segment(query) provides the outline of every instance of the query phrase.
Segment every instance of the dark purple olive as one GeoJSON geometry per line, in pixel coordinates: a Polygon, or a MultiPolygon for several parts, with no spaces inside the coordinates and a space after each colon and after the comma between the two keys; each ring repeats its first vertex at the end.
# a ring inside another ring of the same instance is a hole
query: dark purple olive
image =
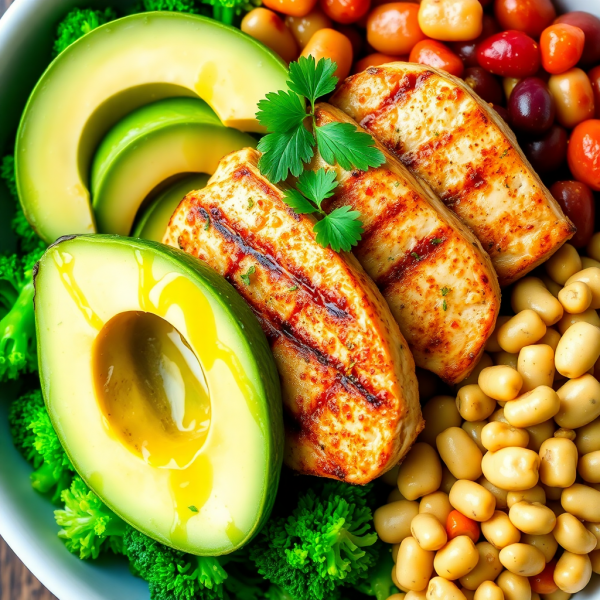
{"type": "Polygon", "coordinates": [[[549,173],[561,167],[566,159],[568,143],[568,135],[565,129],[558,125],[553,125],[543,136],[522,141],[521,145],[527,157],[536,171],[540,173],[549,173]]]}
{"type": "Polygon", "coordinates": [[[508,104],[508,108],[511,118],[511,122],[514,129],[530,134],[539,135],[548,130],[554,122],[555,114],[555,103],[545,83],[540,78],[530,77],[519,82],[512,91],[508,104]]]}
{"type": "Polygon", "coordinates": [[[492,108],[494,109],[505,122],[509,127],[511,126],[510,115],[507,109],[502,106],[497,104],[493,104],[492,108]]]}
{"type": "Polygon", "coordinates": [[[498,25],[492,16],[485,14],[482,21],[482,32],[479,37],[474,40],[459,42],[454,42],[449,44],[452,50],[460,57],[463,62],[465,67],[474,67],[479,66],[476,50],[478,43],[499,32],[500,30],[498,25]]]}
{"type": "Polygon", "coordinates": [[[503,90],[497,78],[486,70],[480,67],[469,67],[464,71],[463,78],[466,83],[486,102],[496,104],[502,104],[504,97],[503,90]]]}

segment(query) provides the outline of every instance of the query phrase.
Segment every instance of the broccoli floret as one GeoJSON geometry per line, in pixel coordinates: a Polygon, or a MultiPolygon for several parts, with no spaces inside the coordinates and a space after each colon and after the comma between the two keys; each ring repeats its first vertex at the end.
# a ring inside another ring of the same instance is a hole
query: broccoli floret
{"type": "Polygon", "coordinates": [[[367,577],[369,568],[376,563],[377,551],[372,548],[378,538],[372,527],[372,513],[368,501],[371,490],[370,486],[362,487],[352,486],[339,482],[317,483],[302,495],[290,516],[274,517],[269,521],[249,551],[261,575],[293,596],[305,600],[329,600],[340,595],[341,586],[348,585],[355,586],[367,577]]]}
{"type": "Polygon", "coordinates": [[[117,14],[114,9],[110,8],[103,10],[98,10],[86,8],[73,8],[60,22],[57,27],[57,32],[53,47],[53,56],[56,56],[81,37],[100,26],[117,18],[117,14]]]}
{"type": "Polygon", "coordinates": [[[0,176],[4,181],[12,197],[16,199],[18,196],[16,182],[15,167],[14,156],[8,155],[3,157],[0,167],[0,176]]]}
{"type": "Polygon", "coordinates": [[[379,554],[376,564],[369,570],[366,580],[356,587],[359,591],[369,596],[373,596],[378,600],[385,600],[398,591],[392,580],[391,574],[394,564],[391,552],[391,547],[386,545],[378,541],[374,548],[379,554]]]}
{"type": "Polygon", "coordinates": [[[295,600],[294,598],[281,588],[275,585],[271,585],[265,594],[266,600],[295,600]]]}
{"type": "Polygon", "coordinates": [[[73,474],[73,468],[55,432],[44,404],[41,391],[35,390],[25,394],[12,403],[9,414],[9,423],[15,446],[33,466],[35,470],[31,475],[32,487],[42,493],[52,493],[52,498],[55,503],[60,497],[61,492],[70,485],[73,474]]]}
{"type": "Polygon", "coordinates": [[[238,17],[260,5],[262,1],[258,0],[202,0],[204,4],[212,6],[212,16],[215,20],[220,21],[231,26],[234,23],[235,17],[238,17]]]}
{"type": "Polygon", "coordinates": [[[143,10],[148,11],[170,11],[183,12],[197,14],[200,12],[195,0],[143,0],[143,10]]]}
{"type": "Polygon", "coordinates": [[[65,509],[55,510],[56,523],[62,528],[58,534],[61,539],[65,540],[66,547],[71,552],[78,555],[82,560],[91,558],[96,559],[103,550],[110,550],[116,553],[122,553],[123,545],[123,537],[127,525],[104,504],[87,486],[80,477],[76,476],[73,480],[70,487],[62,491],[61,498],[65,505],[65,509]]]}

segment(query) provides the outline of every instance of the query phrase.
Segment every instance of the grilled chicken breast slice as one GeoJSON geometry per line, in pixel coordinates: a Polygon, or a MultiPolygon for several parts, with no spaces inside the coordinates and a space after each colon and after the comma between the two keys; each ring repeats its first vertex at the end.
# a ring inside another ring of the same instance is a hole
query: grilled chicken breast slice
{"type": "Polygon", "coordinates": [[[331,103],[345,112],[373,134],[415,174],[424,180],[452,211],[472,229],[491,258],[503,286],[518,279],[545,260],[575,233],[575,229],[528,162],[518,145],[514,135],[494,110],[479,98],[462,80],[428,66],[398,62],[371,68],[347,79],[331,99],[331,103]]]}
{"type": "MultiPolygon", "coordinates": [[[[362,239],[353,253],[379,288],[388,303],[413,354],[417,366],[430,370],[450,384],[457,383],[469,375],[481,357],[486,341],[493,331],[500,306],[500,290],[496,274],[489,258],[472,233],[443,204],[428,187],[420,182],[396,159],[379,146],[388,161],[380,167],[362,171],[346,171],[336,165],[338,186],[326,210],[330,212],[345,204],[361,212],[364,230],[362,239]]],[[[346,114],[330,105],[324,103],[316,105],[317,126],[333,122],[349,122],[356,125],[346,114]]],[[[310,166],[314,169],[332,169],[317,155],[310,166]]]]}
{"type": "Polygon", "coordinates": [[[340,254],[316,244],[312,218],[294,213],[282,200],[283,191],[261,175],[257,166],[259,153],[252,149],[243,149],[224,158],[205,189],[187,195],[174,214],[164,238],[165,243],[178,247],[206,262],[231,282],[254,310],[268,336],[281,378],[286,418],[286,464],[300,472],[362,484],[372,480],[393,466],[408,450],[423,426],[413,361],[408,346],[381,295],[352,255],[340,254]]]}

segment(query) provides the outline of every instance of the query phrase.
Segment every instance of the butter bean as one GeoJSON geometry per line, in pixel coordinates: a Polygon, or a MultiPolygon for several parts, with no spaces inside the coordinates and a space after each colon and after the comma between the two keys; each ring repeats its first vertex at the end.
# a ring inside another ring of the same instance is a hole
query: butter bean
{"type": "Polygon", "coordinates": [[[452,510],[448,495],[440,490],[422,497],[419,506],[419,514],[430,514],[437,518],[440,523],[445,526],[449,514],[452,510]]]}
{"type": "Polygon", "coordinates": [[[552,533],[547,533],[549,534],[539,535],[523,534],[521,537],[521,541],[526,544],[533,546],[540,550],[544,556],[546,563],[550,562],[554,557],[558,548],[558,544],[552,533]]]}
{"type": "Polygon", "coordinates": [[[500,561],[505,568],[514,574],[526,577],[532,577],[542,572],[545,567],[545,562],[544,555],[536,548],[527,544],[521,543],[517,543],[506,547],[501,550],[499,556],[500,561]]]}
{"type": "Polygon", "coordinates": [[[515,313],[530,309],[536,312],[544,322],[548,326],[552,325],[560,320],[563,315],[563,308],[561,303],[550,292],[542,280],[536,277],[525,277],[517,282],[514,286],[511,298],[512,307],[515,313]]]}
{"type": "Polygon", "coordinates": [[[578,471],[581,477],[588,483],[600,483],[600,451],[597,451],[581,456],[578,462],[578,471]]]}
{"type": "Polygon", "coordinates": [[[486,343],[485,348],[486,352],[491,353],[496,353],[502,351],[502,349],[499,344],[497,335],[500,328],[503,324],[510,320],[510,316],[501,315],[497,317],[495,328],[493,332],[488,339],[486,343]]]}
{"type": "Polygon", "coordinates": [[[504,448],[495,452],[489,452],[483,457],[482,464],[483,473],[487,480],[498,487],[511,491],[517,491],[529,489],[537,484],[539,475],[540,456],[533,451],[523,448],[504,448]]]}
{"type": "Polygon", "coordinates": [[[521,537],[521,533],[512,523],[506,513],[496,510],[491,518],[481,524],[482,533],[488,542],[490,542],[495,548],[500,549],[520,541],[521,537]]]}
{"type": "Polygon", "coordinates": [[[454,386],[456,390],[457,390],[466,385],[477,384],[478,382],[479,375],[483,369],[494,365],[491,356],[486,352],[484,352],[481,357],[479,361],[469,376],[459,383],[454,386]]]}
{"type": "Polygon", "coordinates": [[[507,492],[507,501],[508,509],[519,502],[525,501],[531,503],[535,503],[546,504],[546,495],[544,489],[539,485],[537,485],[528,490],[507,492]]]}
{"type": "Polygon", "coordinates": [[[496,401],[485,394],[477,384],[462,387],[458,392],[456,400],[457,408],[462,418],[468,421],[480,421],[486,419],[493,413],[496,408],[496,401]]]}
{"type": "Polygon", "coordinates": [[[490,422],[482,429],[481,438],[483,446],[488,450],[494,452],[503,448],[512,447],[519,447],[526,448],[529,441],[529,433],[524,429],[518,429],[506,423],[500,422],[490,422]]]}
{"type": "Polygon", "coordinates": [[[426,596],[427,600],[467,600],[466,597],[460,589],[453,583],[442,577],[434,577],[429,583],[426,596]]]}
{"type": "Polygon", "coordinates": [[[433,39],[444,41],[466,41],[475,39],[481,34],[482,28],[483,8],[477,0],[448,0],[441,2],[434,0],[422,0],[418,15],[419,26],[425,35],[433,39]]]}
{"type": "Polygon", "coordinates": [[[451,490],[449,497],[450,502],[453,507],[464,515],[476,521],[480,522],[488,520],[494,513],[496,503],[495,498],[492,493],[479,484],[475,482],[467,480],[458,480],[451,490]]]}
{"type": "Polygon", "coordinates": [[[513,368],[501,365],[485,368],[480,374],[478,383],[483,392],[488,396],[497,400],[504,401],[512,400],[518,396],[523,384],[523,380],[520,374],[513,368]]]}
{"type": "Polygon", "coordinates": [[[600,328],[585,322],[579,322],[570,327],[565,333],[561,339],[556,350],[555,361],[556,370],[564,376],[572,379],[584,375],[588,370],[592,368],[600,356],[600,328]]]}
{"type": "Polygon", "coordinates": [[[500,588],[494,582],[490,581],[485,581],[477,589],[475,593],[474,600],[504,600],[504,594],[500,588]]]}
{"type": "Polygon", "coordinates": [[[477,564],[479,559],[479,554],[472,540],[467,536],[459,536],[449,541],[441,550],[436,553],[434,561],[434,568],[437,574],[449,580],[457,580],[471,572],[477,564]]]}
{"type": "Polygon", "coordinates": [[[432,397],[423,407],[423,416],[426,424],[424,429],[419,436],[418,441],[428,443],[430,446],[435,447],[437,436],[448,427],[460,427],[462,420],[457,408],[455,398],[451,396],[446,396],[445,395],[432,397]]]}
{"type": "Polygon", "coordinates": [[[556,429],[556,425],[553,419],[549,419],[549,420],[533,426],[526,428],[530,436],[529,440],[528,449],[533,450],[538,453],[542,443],[547,439],[553,437],[554,432],[556,429]]]}
{"type": "Polygon", "coordinates": [[[557,586],[563,591],[572,594],[579,592],[589,583],[592,573],[592,568],[590,558],[586,555],[576,554],[566,551],[559,559],[556,565],[554,573],[554,580],[557,586]]]}
{"type": "Polygon", "coordinates": [[[374,527],[381,540],[386,543],[392,544],[399,543],[404,539],[410,535],[410,525],[412,520],[418,513],[419,507],[418,503],[405,500],[401,500],[379,507],[374,513],[374,527]]]}
{"type": "Polygon", "coordinates": [[[564,285],[572,276],[581,271],[581,258],[575,247],[567,243],[557,250],[544,264],[545,271],[553,281],[560,285],[564,285]]]}
{"type": "Polygon", "coordinates": [[[534,535],[544,535],[550,533],[554,529],[556,522],[556,517],[553,511],[540,503],[531,503],[524,500],[513,505],[509,511],[509,518],[515,527],[524,533],[534,535]]]}
{"type": "Polygon", "coordinates": [[[517,370],[522,377],[523,381],[523,385],[520,391],[521,394],[531,391],[539,386],[546,386],[551,387],[554,380],[555,368],[554,361],[555,357],[553,348],[545,344],[536,344],[523,347],[519,353],[517,366],[517,370]]]}
{"type": "Polygon", "coordinates": [[[592,293],[590,288],[583,282],[577,281],[565,287],[559,292],[558,299],[562,305],[565,311],[571,314],[578,314],[586,310],[590,307],[592,300],[592,293]]]}
{"type": "Polygon", "coordinates": [[[578,429],[577,428],[575,443],[577,447],[579,454],[583,455],[598,451],[600,450],[600,418],[598,418],[588,424],[578,429]]]}
{"type": "Polygon", "coordinates": [[[545,441],[542,445],[539,452],[541,461],[540,466],[540,480],[546,485],[553,487],[566,488],[572,485],[575,481],[577,473],[577,450],[575,444],[571,441],[565,438],[552,438],[545,441]]]}
{"type": "Polygon", "coordinates": [[[443,547],[447,541],[447,533],[445,528],[436,517],[431,514],[422,513],[414,517],[411,523],[411,531],[412,535],[422,549],[430,551],[436,551],[443,547]]]}
{"type": "Polygon", "coordinates": [[[413,537],[407,537],[402,542],[399,549],[396,565],[396,577],[400,587],[407,590],[422,591],[426,589],[433,572],[433,567],[434,553],[422,549],[413,537]]]}
{"type": "Polygon", "coordinates": [[[500,488],[494,485],[482,476],[477,481],[480,485],[489,491],[494,497],[496,501],[496,509],[503,510],[507,508],[507,499],[508,491],[500,488]]]}
{"type": "Polygon", "coordinates": [[[481,466],[482,454],[475,442],[470,438],[464,430],[459,427],[450,427],[438,435],[436,439],[437,448],[441,458],[454,477],[458,479],[468,479],[474,481],[480,477],[482,473],[481,466]]]}
{"type": "Polygon", "coordinates": [[[536,311],[529,309],[521,311],[512,318],[499,329],[498,334],[498,342],[503,350],[510,353],[517,353],[524,347],[538,342],[546,333],[546,325],[536,311]]]}
{"type": "Polygon", "coordinates": [[[596,310],[591,308],[589,308],[581,313],[575,314],[565,313],[563,317],[559,322],[557,326],[561,334],[563,334],[574,324],[578,322],[585,322],[595,326],[600,326],[600,318],[596,310]]]}
{"type": "Polygon", "coordinates": [[[600,309],[600,268],[596,267],[589,267],[591,268],[584,269],[571,276],[565,283],[566,286],[578,281],[585,283],[590,288],[592,295],[592,301],[590,305],[592,309],[600,309]]]}
{"type": "Polygon", "coordinates": [[[400,466],[398,473],[398,487],[402,495],[408,500],[415,500],[420,497],[436,491],[440,486],[442,478],[442,468],[440,460],[436,451],[432,446],[421,442],[414,445],[409,452],[400,466]]]}
{"type": "Polygon", "coordinates": [[[464,422],[461,427],[477,445],[480,450],[481,450],[483,454],[486,450],[481,441],[481,433],[483,429],[488,422],[485,420],[480,421],[475,421],[471,422],[467,421],[464,422]]]}
{"type": "Polygon", "coordinates": [[[503,569],[499,559],[499,552],[490,542],[480,542],[475,546],[479,554],[479,559],[475,568],[468,574],[460,579],[460,583],[462,587],[471,590],[475,590],[486,581],[494,581],[503,569]]]}
{"type": "Polygon", "coordinates": [[[561,503],[564,509],[576,517],[582,520],[596,523],[600,522],[600,492],[591,487],[576,483],[563,491],[561,498],[561,503]]]}
{"type": "Polygon", "coordinates": [[[593,573],[600,574],[600,550],[593,550],[595,551],[591,552],[589,556],[591,563],[593,573]]]}
{"type": "Polygon", "coordinates": [[[561,405],[560,400],[557,394],[551,387],[545,386],[540,386],[532,390],[507,403],[504,408],[504,414],[508,422],[515,427],[525,428],[534,426],[544,422],[552,418],[559,412],[561,405]]]}
{"type": "Polygon", "coordinates": [[[536,345],[547,345],[551,347],[554,353],[560,339],[561,335],[557,330],[551,327],[547,327],[546,333],[539,341],[536,345]]]}
{"type": "Polygon", "coordinates": [[[505,351],[502,351],[491,354],[494,361],[494,365],[499,366],[506,366],[511,368],[517,371],[518,363],[518,353],[510,353],[505,351]]]}
{"type": "Polygon", "coordinates": [[[555,527],[552,533],[558,543],[567,551],[576,554],[587,554],[594,550],[597,544],[597,540],[594,534],[589,531],[577,518],[568,513],[563,513],[557,518],[555,527]]]}
{"type": "Polygon", "coordinates": [[[554,418],[559,426],[572,429],[576,429],[588,424],[600,416],[600,383],[591,375],[587,374],[578,378],[570,380],[557,390],[560,401],[560,409],[554,418]]]}
{"type": "Polygon", "coordinates": [[[531,589],[529,581],[526,577],[514,574],[509,571],[504,571],[499,576],[496,581],[497,586],[503,591],[505,600],[531,600],[531,589]]]}

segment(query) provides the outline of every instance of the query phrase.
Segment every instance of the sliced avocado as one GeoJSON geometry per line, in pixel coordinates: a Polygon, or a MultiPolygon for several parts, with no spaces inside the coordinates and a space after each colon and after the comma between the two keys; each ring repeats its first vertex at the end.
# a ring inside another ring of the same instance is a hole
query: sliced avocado
{"type": "Polygon", "coordinates": [[[283,434],[279,381],[274,361],[258,321],[233,287],[206,265],[180,251],[148,241],[98,235],[64,238],[49,248],[40,261],[35,279],[37,328],[42,389],[52,422],[76,470],[100,498],[128,523],[160,542],[195,555],[221,555],[241,547],[256,533],[268,517],[276,494],[282,458],[283,434]]]}
{"type": "Polygon", "coordinates": [[[22,118],[17,138],[16,167],[19,196],[28,219],[43,239],[50,243],[63,234],[94,232],[87,177],[92,155],[104,134],[126,114],[148,103],[168,97],[192,96],[204,99],[213,109],[225,125],[245,131],[262,131],[255,117],[257,103],[269,92],[285,89],[288,68],[276,54],[239,30],[201,16],[171,12],[156,12],[127,16],[95,29],[70,46],[55,59],[40,79],[29,100],[22,118]]]}
{"type": "Polygon", "coordinates": [[[191,175],[179,180],[165,189],[160,195],[156,197],[143,213],[134,230],[133,237],[145,239],[158,242],[162,242],[163,237],[169,223],[171,217],[178,205],[187,194],[192,191],[201,189],[206,186],[209,176],[205,174],[191,175]]]}
{"type": "Polygon", "coordinates": [[[91,174],[91,187],[93,206],[99,232],[129,235],[137,212],[143,201],[154,188],[171,177],[185,173],[213,173],[224,156],[245,147],[256,147],[256,140],[251,136],[236,129],[224,127],[212,109],[202,100],[195,98],[169,98],[140,108],[128,115],[111,129],[101,143],[93,159],[91,174]]]}

